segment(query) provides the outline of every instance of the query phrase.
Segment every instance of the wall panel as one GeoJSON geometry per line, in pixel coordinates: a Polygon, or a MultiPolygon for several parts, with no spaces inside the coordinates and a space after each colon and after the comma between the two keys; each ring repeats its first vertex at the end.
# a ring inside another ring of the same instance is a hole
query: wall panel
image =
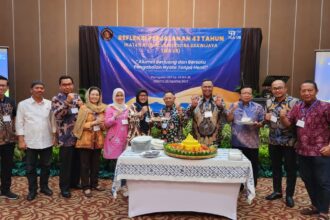
{"type": "Polygon", "coordinates": [[[289,89],[289,93],[291,88],[292,59],[293,49],[294,28],[295,10],[295,0],[277,0],[272,2],[271,28],[270,31],[270,42],[269,51],[270,49],[269,58],[269,75],[286,75],[290,76],[290,80],[288,81],[289,89]]]}
{"type": "Polygon", "coordinates": [[[241,27],[243,26],[244,16],[244,0],[220,0],[220,27],[241,27]]]}
{"type": "Polygon", "coordinates": [[[195,27],[218,27],[219,3],[219,0],[208,0],[206,5],[204,0],[196,0],[195,3],[195,27]]]}
{"type": "Polygon", "coordinates": [[[295,50],[294,59],[294,67],[292,89],[292,93],[297,96],[299,95],[299,87],[301,83],[305,80],[310,79],[314,79],[314,67],[315,59],[314,50],[318,48],[319,42],[320,16],[321,0],[302,0],[298,2],[297,15],[296,38],[295,50]]]}
{"type": "Polygon", "coordinates": [[[144,26],[149,27],[147,26],[154,27],[167,27],[168,9],[168,0],[144,0],[144,18],[143,16],[144,22],[144,26]]]}
{"type": "Polygon", "coordinates": [[[41,39],[42,69],[42,79],[46,86],[46,97],[51,97],[56,94],[54,91],[58,90],[58,80],[59,76],[66,72],[66,61],[65,38],[65,1],[44,0],[39,3],[41,3],[41,29],[42,35],[41,39]]]}
{"type": "Polygon", "coordinates": [[[169,10],[169,26],[172,27],[192,27],[193,25],[193,0],[169,0],[169,5],[170,3],[169,10]]]}
{"type": "Polygon", "coordinates": [[[1,4],[0,11],[0,46],[8,46],[9,48],[8,52],[9,58],[9,70],[10,92],[10,96],[14,98],[15,98],[16,92],[16,85],[14,75],[14,54],[13,33],[13,24],[12,15],[13,17],[12,10],[12,1],[10,0],[0,0],[0,6],[1,4]]]}
{"type": "Polygon", "coordinates": [[[116,26],[117,24],[117,1],[115,0],[92,0],[92,17],[93,25],[104,26],[116,26]]]}
{"type": "Polygon", "coordinates": [[[119,22],[118,26],[141,26],[142,24],[142,0],[122,0],[118,1],[119,5],[118,4],[119,22]]]}
{"type": "Polygon", "coordinates": [[[16,83],[17,91],[16,98],[18,102],[30,96],[30,85],[31,81],[41,79],[40,72],[41,74],[40,65],[40,51],[39,43],[40,45],[39,32],[39,19],[38,0],[27,0],[23,1],[15,1],[14,4],[15,38],[15,59],[16,83]]]}
{"type": "Polygon", "coordinates": [[[66,29],[67,35],[67,63],[68,75],[73,76],[77,89],[79,86],[79,25],[91,25],[91,0],[66,0],[66,15],[67,31],[66,29]]]}

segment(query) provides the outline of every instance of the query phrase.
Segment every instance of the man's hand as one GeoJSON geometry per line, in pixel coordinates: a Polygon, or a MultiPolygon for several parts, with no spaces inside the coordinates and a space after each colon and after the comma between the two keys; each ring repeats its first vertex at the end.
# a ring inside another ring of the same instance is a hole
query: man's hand
{"type": "Polygon", "coordinates": [[[281,118],[285,118],[287,114],[287,110],[283,108],[283,109],[280,110],[280,116],[281,118]]]}
{"type": "Polygon", "coordinates": [[[231,116],[238,107],[238,103],[240,102],[234,102],[231,109],[230,109],[229,113],[231,116]]]}
{"type": "Polygon", "coordinates": [[[266,113],[264,118],[266,121],[270,121],[271,119],[272,113],[266,113]]]}
{"type": "Polygon", "coordinates": [[[77,102],[77,105],[80,107],[85,103],[81,102],[83,101],[79,99],[77,102]]]}
{"type": "Polygon", "coordinates": [[[67,103],[71,104],[74,99],[75,96],[74,93],[69,93],[67,96],[67,100],[66,98],[67,103]]]}
{"type": "Polygon", "coordinates": [[[57,146],[58,144],[57,134],[53,134],[53,141],[52,139],[53,146],[57,146]]]}
{"type": "Polygon", "coordinates": [[[214,100],[217,107],[222,107],[222,97],[220,95],[216,95],[215,98],[215,100],[214,100]]]}
{"type": "Polygon", "coordinates": [[[255,121],[253,125],[254,126],[259,128],[263,126],[263,124],[264,123],[255,121]]]}
{"type": "Polygon", "coordinates": [[[320,153],[324,156],[325,156],[329,157],[330,155],[330,144],[326,146],[321,148],[320,151],[320,153]]]}
{"type": "Polygon", "coordinates": [[[193,108],[197,107],[199,100],[199,96],[197,95],[193,95],[191,98],[191,105],[193,108]]]}
{"type": "Polygon", "coordinates": [[[21,140],[20,138],[18,143],[19,145],[19,149],[24,150],[28,149],[27,148],[27,146],[23,138],[21,138],[21,140]]]}

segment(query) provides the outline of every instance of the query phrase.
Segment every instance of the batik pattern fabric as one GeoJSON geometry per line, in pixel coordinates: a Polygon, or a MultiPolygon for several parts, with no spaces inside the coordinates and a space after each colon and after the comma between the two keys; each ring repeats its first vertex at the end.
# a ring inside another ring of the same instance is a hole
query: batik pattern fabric
{"type": "Polygon", "coordinates": [[[300,103],[294,106],[290,112],[288,113],[288,117],[292,125],[296,127],[297,131],[297,141],[295,146],[297,154],[304,156],[321,156],[320,149],[325,146],[329,145],[330,141],[330,103],[319,101],[321,100],[317,100],[311,105],[307,105],[303,102],[300,103]],[[303,122],[304,126],[300,126],[303,122]],[[298,125],[298,120],[300,122],[298,125]]]}
{"type": "Polygon", "coordinates": [[[287,96],[284,100],[280,102],[276,101],[275,97],[270,98],[266,101],[266,105],[267,113],[271,113],[274,118],[276,118],[276,123],[275,120],[269,122],[269,129],[270,127],[269,136],[269,143],[273,145],[276,145],[293,147],[295,143],[296,139],[296,133],[294,127],[295,126],[287,127],[282,124],[280,118],[280,111],[283,109],[287,109],[285,110],[290,111],[295,104],[299,101],[298,99],[291,96],[287,96]]]}
{"type": "Polygon", "coordinates": [[[3,100],[0,100],[0,145],[10,144],[11,143],[15,143],[16,141],[14,119],[16,116],[16,105],[14,101],[7,97],[4,97],[3,100]]]}
{"type": "Polygon", "coordinates": [[[66,103],[67,96],[63,93],[59,93],[58,95],[53,97],[52,100],[52,110],[54,114],[56,121],[57,129],[59,144],[61,146],[74,146],[76,143],[76,138],[73,134],[72,132],[77,118],[77,113],[79,113],[72,110],[73,109],[79,109],[78,101],[80,101],[80,98],[78,94],[76,94],[74,99],[71,104],[66,103]]]}
{"type": "Polygon", "coordinates": [[[151,123],[152,125],[151,119],[153,116],[153,112],[149,105],[148,107],[149,111],[146,112],[142,118],[139,115],[139,113],[136,103],[135,103],[130,106],[128,114],[129,126],[128,139],[129,143],[134,137],[145,135],[150,135],[151,133],[151,123]],[[145,130],[145,131],[140,128],[140,121],[142,120],[146,121],[149,125],[147,130],[145,130]]]}
{"type": "Polygon", "coordinates": [[[221,133],[223,125],[222,124],[223,118],[225,118],[225,105],[223,100],[221,106],[217,106],[212,98],[208,100],[206,98],[202,97],[199,101],[197,106],[194,109],[190,104],[188,107],[186,113],[186,120],[192,117],[192,135],[202,144],[211,145],[215,144],[216,145],[220,145],[222,139],[222,135],[221,133]],[[211,116],[206,118],[206,112],[211,112],[211,116]]]}
{"type": "Polygon", "coordinates": [[[171,107],[166,107],[162,108],[159,115],[161,119],[166,119],[161,121],[158,125],[161,129],[161,139],[168,143],[172,143],[181,142],[183,138],[182,130],[183,124],[183,116],[182,114],[180,115],[174,103],[171,107]]]}
{"type": "MultiPolygon", "coordinates": [[[[259,132],[260,128],[255,125],[246,125],[239,123],[243,117],[247,117],[251,119],[251,121],[256,122],[263,122],[264,116],[264,111],[263,107],[259,104],[254,102],[249,102],[246,106],[240,101],[237,108],[234,112],[234,119],[231,123],[232,138],[231,141],[233,146],[237,147],[258,148],[259,146],[259,132]]],[[[231,105],[230,109],[233,107],[231,105]]]]}

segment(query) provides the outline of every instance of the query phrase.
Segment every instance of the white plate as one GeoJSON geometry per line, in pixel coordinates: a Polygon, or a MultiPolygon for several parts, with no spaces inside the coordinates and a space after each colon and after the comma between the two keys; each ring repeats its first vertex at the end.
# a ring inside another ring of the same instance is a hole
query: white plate
{"type": "Polygon", "coordinates": [[[140,154],[142,157],[149,158],[155,158],[159,156],[160,155],[160,151],[154,150],[150,150],[152,151],[145,151],[140,154]]]}
{"type": "Polygon", "coordinates": [[[255,123],[252,121],[237,121],[235,122],[239,125],[252,125],[255,123]]]}

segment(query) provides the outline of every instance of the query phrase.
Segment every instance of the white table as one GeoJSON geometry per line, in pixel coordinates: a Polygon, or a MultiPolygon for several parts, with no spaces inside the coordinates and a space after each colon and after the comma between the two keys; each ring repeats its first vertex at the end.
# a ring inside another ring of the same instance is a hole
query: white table
{"type": "Polygon", "coordinates": [[[255,196],[252,167],[250,161],[245,157],[240,161],[234,161],[228,160],[228,155],[229,149],[218,149],[218,155],[214,158],[203,160],[185,160],[168,157],[161,151],[160,157],[150,159],[141,157],[140,155],[133,152],[129,148],[118,158],[113,187],[114,198],[120,186],[121,179],[126,179],[129,193],[129,217],[158,212],[189,211],[208,213],[224,216],[235,220],[237,216],[237,200],[241,182],[245,184],[247,200],[250,203],[255,196]]]}

